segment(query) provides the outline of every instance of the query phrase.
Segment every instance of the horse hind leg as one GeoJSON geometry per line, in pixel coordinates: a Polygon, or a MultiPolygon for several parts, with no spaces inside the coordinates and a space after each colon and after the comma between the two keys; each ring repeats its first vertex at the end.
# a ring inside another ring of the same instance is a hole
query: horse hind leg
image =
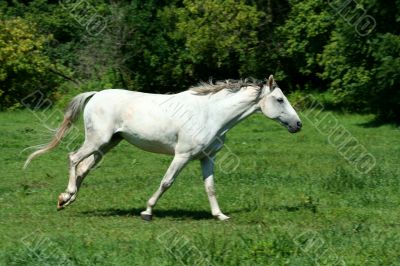
{"type": "Polygon", "coordinates": [[[93,154],[88,157],[80,162],[77,167],[76,173],[76,177],[72,179],[70,178],[66,192],[61,193],[58,198],[58,200],[57,209],[60,210],[64,208],[70,204],[75,200],[81,184],[84,178],[89,172],[91,168],[101,160],[99,155],[97,154],[93,154]]]}
{"type": "Polygon", "coordinates": [[[85,141],[82,147],[75,152],[69,153],[69,180],[68,185],[66,191],[60,194],[58,198],[58,202],[57,209],[60,210],[71,203],[76,198],[76,194],[78,190],[77,185],[77,166],[84,160],[88,160],[95,152],[99,150],[100,146],[94,145],[85,141]]]}
{"type": "Polygon", "coordinates": [[[108,143],[100,148],[100,151],[95,153],[81,162],[77,167],[77,171],[76,180],[77,191],[80,191],[79,190],[84,178],[89,174],[90,170],[100,162],[106,153],[119,144],[122,139],[118,134],[114,134],[109,143],[108,143]]]}
{"type": "Polygon", "coordinates": [[[119,135],[114,135],[109,142],[102,145],[98,145],[88,144],[85,142],[83,146],[76,152],[69,154],[70,166],[70,175],[69,182],[67,188],[65,192],[60,194],[58,198],[58,202],[57,209],[60,210],[64,208],[70,204],[75,200],[80,187],[84,179],[93,167],[99,163],[105,154],[119,143],[122,139],[119,135]]]}

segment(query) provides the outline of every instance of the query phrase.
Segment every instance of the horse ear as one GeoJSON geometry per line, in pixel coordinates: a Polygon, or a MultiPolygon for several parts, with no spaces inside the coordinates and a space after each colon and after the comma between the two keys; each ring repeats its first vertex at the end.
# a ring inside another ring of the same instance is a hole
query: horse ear
{"type": "Polygon", "coordinates": [[[271,91],[273,88],[273,86],[275,83],[273,75],[270,75],[268,81],[268,85],[271,91]]]}

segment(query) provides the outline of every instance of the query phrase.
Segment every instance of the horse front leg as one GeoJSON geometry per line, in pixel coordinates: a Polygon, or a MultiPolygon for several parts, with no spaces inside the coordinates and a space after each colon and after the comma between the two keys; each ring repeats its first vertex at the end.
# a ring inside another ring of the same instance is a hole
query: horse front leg
{"type": "Polygon", "coordinates": [[[231,218],[222,213],[222,212],[219,207],[219,205],[217,201],[216,194],[214,186],[214,162],[215,156],[209,157],[208,156],[202,159],[201,160],[201,165],[204,182],[205,188],[211,208],[212,215],[216,218],[222,221],[231,218]]]}
{"type": "Polygon", "coordinates": [[[147,206],[146,210],[141,212],[141,216],[144,220],[149,221],[152,219],[152,212],[153,208],[162,195],[173,183],[175,179],[178,175],[179,173],[187,163],[190,159],[187,157],[181,157],[176,155],[170,165],[162,180],[158,189],[147,202],[147,206]]]}

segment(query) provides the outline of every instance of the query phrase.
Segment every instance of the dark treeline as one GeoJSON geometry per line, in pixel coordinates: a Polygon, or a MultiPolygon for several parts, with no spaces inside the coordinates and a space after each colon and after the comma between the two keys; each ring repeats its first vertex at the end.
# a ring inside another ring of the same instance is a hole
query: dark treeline
{"type": "Polygon", "coordinates": [[[252,77],[262,79],[273,73],[284,90],[300,95],[313,92],[326,106],[351,111],[376,113],[380,119],[400,120],[400,95],[399,91],[400,69],[400,0],[379,1],[375,0],[335,0],[329,1],[307,0],[229,0],[111,1],[102,0],[18,1],[1,1],[0,8],[0,103],[3,110],[23,107],[20,100],[34,91],[40,90],[56,100],[85,90],[98,90],[111,87],[162,93],[184,90],[194,84],[211,79],[220,79],[252,77]]]}

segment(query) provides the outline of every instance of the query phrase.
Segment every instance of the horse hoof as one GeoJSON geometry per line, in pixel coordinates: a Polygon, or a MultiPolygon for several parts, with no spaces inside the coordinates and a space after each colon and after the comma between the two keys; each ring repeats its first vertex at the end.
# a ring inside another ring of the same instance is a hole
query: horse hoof
{"type": "Polygon", "coordinates": [[[218,214],[220,215],[217,215],[214,217],[221,221],[225,221],[230,219],[230,217],[223,214],[218,214]]]}
{"type": "Polygon", "coordinates": [[[152,215],[147,214],[143,214],[142,212],[141,217],[142,219],[146,221],[151,221],[152,219],[152,215]]]}
{"type": "Polygon", "coordinates": [[[65,203],[64,198],[62,194],[60,194],[58,198],[57,206],[57,210],[59,211],[63,209],[64,209],[64,205],[65,203]]]}
{"type": "Polygon", "coordinates": [[[67,206],[72,202],[75,200],[76,194],[72,195],[68,193],[61,193],[58,198],[57,209],[57,210],[61,210],[65,208],[67,206]]]}

